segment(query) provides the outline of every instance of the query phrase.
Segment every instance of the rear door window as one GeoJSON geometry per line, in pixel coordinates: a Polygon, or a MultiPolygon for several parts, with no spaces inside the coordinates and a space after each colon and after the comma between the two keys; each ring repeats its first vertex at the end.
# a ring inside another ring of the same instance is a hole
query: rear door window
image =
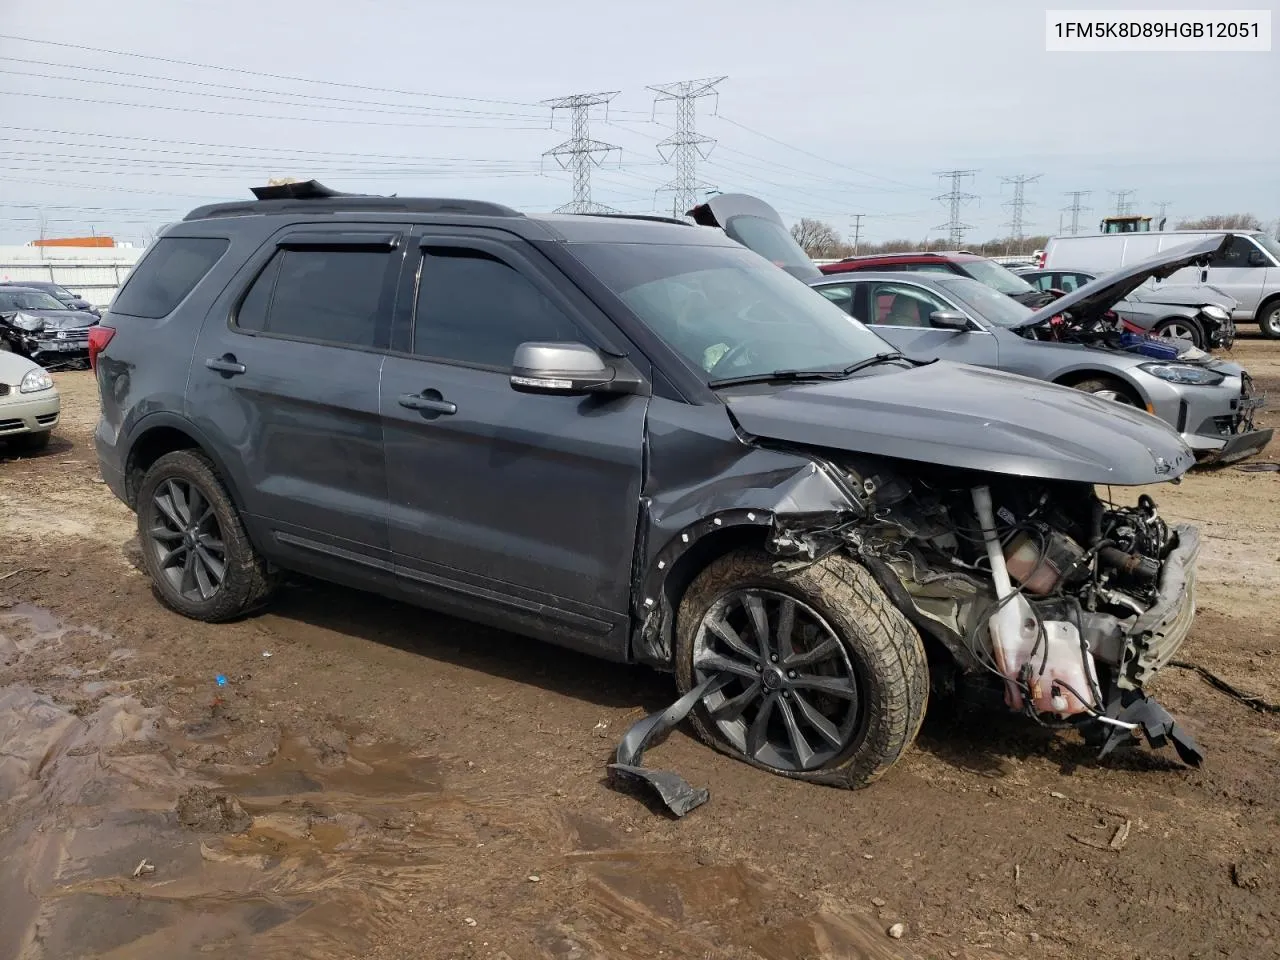
{"type": "Polygon", "coordinates": [[[387,249],[306,247],[279,249],[252,283],[237,311],[235,324],[241,330],[285,338],[300,339],[365,348],[384,348],[388,347],[394,291],[394,273],[400,259],[387,249]]]}
{"type": "Polygon", "coordinates": [[[166,237],[157,241],[128,279],[111,306],[111,313],[155,319],[167,317],[209,272],[230,246],[230,240],[223,238],[200,237],[196,238],[166,237]]]}

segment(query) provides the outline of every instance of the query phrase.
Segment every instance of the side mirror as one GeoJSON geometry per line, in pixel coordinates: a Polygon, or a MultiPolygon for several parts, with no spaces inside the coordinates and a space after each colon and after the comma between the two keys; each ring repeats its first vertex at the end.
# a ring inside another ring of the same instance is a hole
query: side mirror
{"type": "Polygon", "coordinates": [[[970,329],[970,322],[967,316],[962,313],[955,311],[940,310],[932,312],[929,316],[930,324],[936,328],[960,331],[966,331],[970,329]]]}
{"type": "Polygon", "coordinates": [[[576,395],[591,393],[636,393],[644,382],[624,360],[607,364],[594,349],[577,342],[526,342],[516,348],[510,378],[511,389],[521,393],[576,395]]]}

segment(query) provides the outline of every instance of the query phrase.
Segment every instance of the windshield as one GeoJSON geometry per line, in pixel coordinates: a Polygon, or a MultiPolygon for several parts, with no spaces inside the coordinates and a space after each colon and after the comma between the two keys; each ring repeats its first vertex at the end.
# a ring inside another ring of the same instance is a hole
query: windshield
{"type": "Polygon", "coordinates": [[[1280,264],[1280,242],[1268,235],[1262,234],[1254,234],[1251,238],[1274,258],[1280,264]]]}
{"type": "Polygon", "coordinates": [[[958,264],[965,273],[976,280],[1006,295],[1015,296],[1032,292],[1033,288],[1023,279],[999,264],[989,260],[975,260],[971,261],[963,261],[958,264]]]}
{"type": "Polygon", "coordinates": [[[710,380],[755,376],[781,370],[837,371],[894,348],[799,280],[746,249],[726,246],[585,243],[572,246],[573,253],[657,335],[710,380]]]}
{"type": "Polygon", "coordinates": [[[25,291],[6,291],[0,290],[0,310],[10,311],[23,310],[66,310],[67,308],[50,294],[35,290],[25,291]]]}
{"type": "Polygon", "coordinates": [[[949,294],[953,295],[980,318],[992,324],[1005,327],[1015,326],[1025,321],[1033,311],[1016,301],[984,284],[969,278],[951,276],[937,278],[936,282],[949,294]]]}

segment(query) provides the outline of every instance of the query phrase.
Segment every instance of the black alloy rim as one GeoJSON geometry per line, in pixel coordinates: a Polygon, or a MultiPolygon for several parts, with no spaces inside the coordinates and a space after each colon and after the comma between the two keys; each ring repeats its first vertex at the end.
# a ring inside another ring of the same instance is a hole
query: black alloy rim
{"type": "Polygon", "coordinates": [[[721,736],[735,749],[759,763],[780,770],[794,772],[818,769],[846,751],[860,729],[863,700],[858,675],[834,629],[812,606],[786,593],[754,587],[729,591],[716,600],[704,616],[694,640],[693,664],[697,682],[719,673],[729,673],[735,678],[702,702],[721,736]]]}
{"type": "Polygon", "coordinates": [[[158,568],[172,590],[184,599],[199,602],[211,600],[222,587],[226,572],[226,549],[213,506],[193,483],[179,478],[170,478],[161,483],[152,498],[149,537],[158,568]]]}

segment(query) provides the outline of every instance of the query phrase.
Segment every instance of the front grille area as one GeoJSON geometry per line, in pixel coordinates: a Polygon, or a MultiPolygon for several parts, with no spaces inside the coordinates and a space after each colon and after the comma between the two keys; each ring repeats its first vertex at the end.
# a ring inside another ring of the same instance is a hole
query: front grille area
{"type": "Polygon", "coordinates": [[[0,383],[0,398],[9,394],[11,389],[8,384],[0,383]]]}
{"type": "Polygon", "coordinates": [[[0,433],[23,428],[23,421],[20,419],[13,418],[9,419],[0,419],[0,433]]]}

